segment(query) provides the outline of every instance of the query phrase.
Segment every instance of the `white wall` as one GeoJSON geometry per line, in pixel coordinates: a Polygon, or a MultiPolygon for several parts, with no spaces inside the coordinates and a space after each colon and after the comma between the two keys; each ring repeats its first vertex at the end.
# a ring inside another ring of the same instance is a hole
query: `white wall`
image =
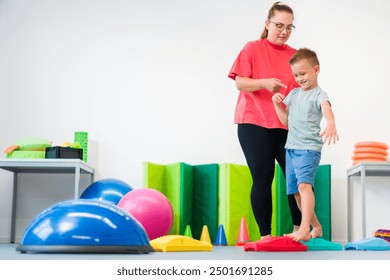
{"type": "MultiPolygon", "coordinates": [[[[74,131],[88,131],[90,141],[89,162],[96,170],[95,179],[111,177],[122,179],[135,187],[142,187],[143,162],[170,163],[180,161],[192,164],[228,162],[246,164],[237,139],[233,116],[237,93],[233,81],[226,77],[239,51],[247,41],[257,39],[261,33],[268,10],[274,1],[246,1],[216,0],[212,1],[146,0],[0,0],[0,92],[1,96],[0,125],[0,147],[4,148],[27,136],[38,136],[51,140],[56,146],[73,139],[74,131]]],[[[336,146],[324,147],[322,163],[332,163],[332,223],[334,240],[345,241],[347,224],[346,205],[346,170],[350,167],[353,144],[358,141],[373,140],[390,143],[390,131],[388,127],[390,98],[387,89],[389,57],[387,48],[390,25],[390,1],[376,0],[362,2],[349,0],[333,1],[292,0],[285,2],[294,8],[296,29],[288,43],[295,47],[310,47],[317,51],[321,62],[320,84],[331,97],[341,141],[336,146]]],[[[0,238],[9,235],[11,189],[12,178],[4,171],[0,176],[0,238]]]]}

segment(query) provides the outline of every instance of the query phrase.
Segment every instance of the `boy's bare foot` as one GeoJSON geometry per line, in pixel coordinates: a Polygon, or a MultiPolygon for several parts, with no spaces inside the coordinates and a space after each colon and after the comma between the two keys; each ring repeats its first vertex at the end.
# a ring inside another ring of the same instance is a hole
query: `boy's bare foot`
{"type": "Polygon", "coordinates": [[[266,239],[271,237],[270,233],[269,235],[261,236],[260,240],[266,239]]]}
{"type": "Polygon", "coordinates": [[[302,229],[300,229],[298,230],[293,232],[289,234],[284,234],[284,236],[290,237],[292,239],[297,242],[302,241],[309,241],[311,237],[310,232],[311,231],[306,231],[302,229]]]}
{"type": "Polygon", "coordinates": [[[322,227],[313,227],[310,233],[311,238],[318,238],[323,236],[322,227]]]}

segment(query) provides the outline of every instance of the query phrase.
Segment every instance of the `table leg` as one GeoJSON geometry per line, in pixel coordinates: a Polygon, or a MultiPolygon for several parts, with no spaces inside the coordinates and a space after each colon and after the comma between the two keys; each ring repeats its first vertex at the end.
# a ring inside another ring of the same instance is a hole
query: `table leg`
{"type": "Polygon", "coordinates": [[[79,193],[80,177],[80,166],[76,166],[78,167],[75,167],[75,184],[74,195],[74,199],[78,199],[79,197],[79,193]]]}
{"type": "Polygon", "coordinates": [[[352,228],[352,206],[352,200],[351,196],[352,196],[351,192],[352,176],[348,176],[347,187],[347,241],[350,242],[351,242],[352,238],[351,234],[352,228]]]}
{"type": "Polygon", "coordinates": [[[10,243],[15,243],[15,239],[16,223],[16,218],[17,200],[17,187],[18,183],[17,180],[18,176],[17,172],[14,172],[13,185],[12,201],[11,218],[11,226],[10,239],[10,243]]]}
{"type": "Polygon", "coordinates": [[[364,164],[362,164],[361,179],[362,197],[362,237],[363,239],[366,238],[366,190],[365,183],[366,169],[364,164]]]}

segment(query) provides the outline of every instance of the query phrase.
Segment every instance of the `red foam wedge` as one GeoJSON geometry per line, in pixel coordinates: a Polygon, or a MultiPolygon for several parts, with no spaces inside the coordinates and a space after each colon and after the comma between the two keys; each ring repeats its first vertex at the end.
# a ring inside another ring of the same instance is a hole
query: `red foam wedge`
{"type": "Polygon", "coordinates": [[[273,237],[265,238],[255,242],[250,242],[244,245],[244,250],[247,251],[271,251],[275,252],[298,251],[307,251],[308,247],[300,242],[297,242],[286,236],[276,236],[278,237],[273,237]]]}

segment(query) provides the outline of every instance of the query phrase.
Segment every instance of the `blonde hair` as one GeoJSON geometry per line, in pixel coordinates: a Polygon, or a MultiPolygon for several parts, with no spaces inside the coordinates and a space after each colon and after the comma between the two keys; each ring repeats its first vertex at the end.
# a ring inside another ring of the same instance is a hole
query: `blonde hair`
{"type": "Polygon", "coordinates": [[[307,48],[300,48],[290,59],[289,61],[290,65],[291,65],[301,60],[305,59],[309,61],[309,62],[312,66],[316,66],[320,64],[316,53],[312,50],[307,48]]]}
{"type": "MultiPolygon", "coordinates": [[[[294,15],[292,8],[285,4],[279,1],[273,4],[268,13],[267,21],[268,20],[270,20],[275,14],[275,12],[285,12],[290,13],[293,17],[294,15]]],[[[265,26],[261,36],[261,39],[264,39],[268,37],[268,30],[265,26]]]]}

